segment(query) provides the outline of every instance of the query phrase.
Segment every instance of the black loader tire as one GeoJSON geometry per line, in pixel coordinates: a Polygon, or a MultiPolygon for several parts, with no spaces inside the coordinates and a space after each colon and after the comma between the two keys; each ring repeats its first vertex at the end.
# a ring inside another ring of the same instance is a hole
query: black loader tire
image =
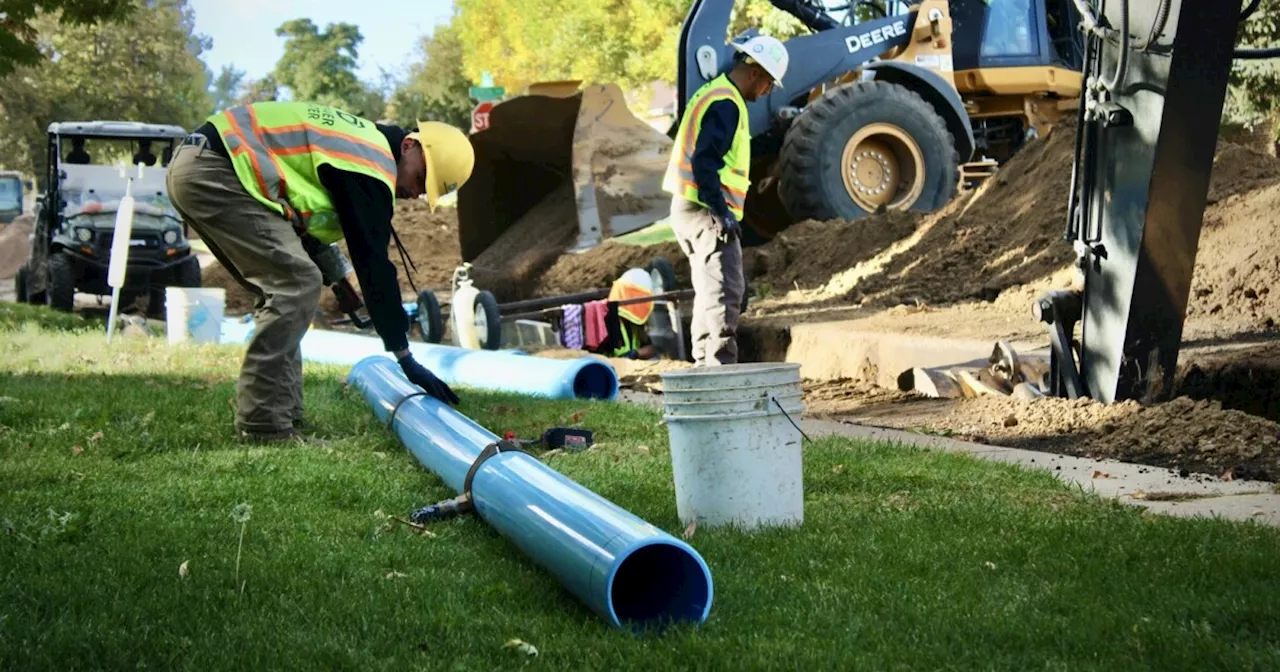
{"type": "MultiPolygon", "coordinates": [[[[197,257],[192,256],[175,266],[172,272],[172,279],[166,286],[186,288],[197,288],[202,287],[202,271],[197,257]]],[[[148,301],[148,315],[154,319],[164,320],[166,316],[166,296],[165,287],[158,287],[150,290],[148,301]]]]}
{"type": "Polygon", "coordinates": [[[430,290],[423,290],[419,293],[417,301],[418,311],[416,320],[424,342],[435,344],[441,343],[445,330],[441,307],[435,294],[430,290]]]}
{"type": "Polygon", "coordinates": [[[847,144],[859,130],[873,124],[889,124],[906,133],[918,146],[924,162],[924,182],[919,194],[912,202],[897,204],[895,208],[927,213],[939,209],[951,200],[958,187],[960,162],[954,139],[936,110],[918,94],[903,86],[881,81],[868,81],[848,84],[832,89],[805,108],[787,133],[781,153],[780,196],[788,212],[797,223],[806,220],[854,219],[870,214],[851,197],[843,179],[843,154],[847,144]]]}
{"type": "Polygon", "coordinates": [[[75,270],[72,260],[66,255],[60,252],[55,252],[48,258],[48,277],[46,298],[46,303],[49,307],[62,312],[72,312],[74,308],[75,285],[76,281],[75,270]]]}
{"type": "Polygon", "coordinates": [[[488,350],[498,350],[501,346],[501,336],[502,328],[500,307],[495,297],[491,292],[482,290],[477,294],[474,304],[474,308],[477,315],[484,314],[487,330],[483,333],[479,334],[482,340],[482,348],[488,350]]]}

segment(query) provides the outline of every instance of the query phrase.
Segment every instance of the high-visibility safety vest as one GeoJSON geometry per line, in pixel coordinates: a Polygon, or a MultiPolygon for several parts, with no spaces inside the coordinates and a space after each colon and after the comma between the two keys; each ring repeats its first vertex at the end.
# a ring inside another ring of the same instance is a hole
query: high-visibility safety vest
{"type": "Polygon", "coordinates": [[[214,115],[209,120],[217,129],[231,157],[236,173],[247,192],[267,207],[304,228],[323,243],[330,244],[342,239],[342,230],[329,194],[319,179],[319,167],[326,165],[344,171],[366,175],[385,183],[395,198],[397,166],[387,139],[372,122],[331,107],[303,102],[263,102],[235,107],[214,115]]]}
{"type": "Polygon", "coordinates": [[[749,117],[745,101],[738,90],[726,74],[713,79],[698,90],[690,100],[678,131],[663,186],[664,190],[706,207],[699,198],[692,168],[692,160],[703,118],[712,103],[722,100],[732,100],[738,106],[738,126],[729,151],[724,157],[724,166],[719,172],[722,191],[731,213],[739,220],[743,218],[747,192],[750,186],[749,174],[751,159],[749,117]]]}

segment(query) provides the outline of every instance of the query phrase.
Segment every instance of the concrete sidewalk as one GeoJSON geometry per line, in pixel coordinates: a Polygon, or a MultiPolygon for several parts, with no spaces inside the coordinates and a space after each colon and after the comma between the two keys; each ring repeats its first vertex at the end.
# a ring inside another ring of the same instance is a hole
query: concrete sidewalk
{"type": "MultiPolygon", "coordinates": [[[[988,460],[1017,464],[1029,468],[1049,471],[1066,483],[1079,486],[1086,491],[1163,514],[1186,517],[1204,516],[1240,521],[1251,521],[1280,527],[1280,494],[1273,483],[1246,481],[1225,482],[1213,477],[1194,474],[1185,479],[1163,468],[985,445],[897,430],[816,419],[805,419],[799,422],[804,432],[812,438],[836,436],[965,454],[988,460]]],[[[626,391],[620,397],[622,401],[662,407],[662,396],[626,391]]]]}
{"type": "Polygon", "coordinates": [[[1214,477],[1195,475],[1183,478],[1163,468],[984,445],[902,431],[820,420],[805,419],[799,424],[810,437],[833,436],[892,443],[934,450],[969,454],[983,459],[1016,464],[1033,469],[1048,470],[1065,482],[1106,497],[1147,508],[1154,512],[1184,517],[1205,516],[1280,526],[1280,494],[1276,493],[1275,484],[1250,481],[1222,481],[1214,477]]]}

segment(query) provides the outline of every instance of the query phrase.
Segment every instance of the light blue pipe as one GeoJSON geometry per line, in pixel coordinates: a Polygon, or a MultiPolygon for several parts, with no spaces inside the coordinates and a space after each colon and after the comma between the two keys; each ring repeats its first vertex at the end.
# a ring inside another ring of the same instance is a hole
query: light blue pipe
{"type": "MultiPolygon", "coordinates": [[[[535,357],[511,351],[472,350],[448,346],[411,342],[410,350],[418,361],[448,384],[558,399],[616,399],[620,390],[616,371],[607,363],[588,357],[565,360],[535,357]]],[[[310,362],[348,366],[370,357],[393,358],[385,351],[381,338],[311,328],[301,341],[303,359],[310,362]]],[[[254,331],[252,322],[225,320],[220,341],[225,344],[246,344],[254,331]]]]}
{"type": "MultiPolygon", "coordinates": [[[[483,462],[472,481],[472,495],[476,513],[543,567],[555,575],[565,587],[615,627],[644,627],[669,622],[704,622],[710,611],[713,592],[710,570],[696,550],[521,452],[497,453],[483,462]]],[[[499,439],[467,417],[430,397],[418,396],[403,402],[395,414],[393,430],[416,458],[455,491],[461,493],[467,472],[482,450],[499,439]]],[[[418,391],[391,360],[373,356],[354,366],[348,382],[362,392],[384,424],[399,401],[418,391]]]]}

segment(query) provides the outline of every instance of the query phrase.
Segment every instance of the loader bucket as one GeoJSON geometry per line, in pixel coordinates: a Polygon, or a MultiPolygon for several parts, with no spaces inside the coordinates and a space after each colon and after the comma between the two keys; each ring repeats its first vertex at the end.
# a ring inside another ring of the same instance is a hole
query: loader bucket
{"type": "Polygon", "coordinates": [[[631,115],[618,85],[590,85],[570,96],[526,95],[502,102],[491,110],[488,128],[471,136],[477,158],[472,176],[458,192],[459,235],[463,260],[472,261],[567,180],[571,180],[576,204],[576,221],[565,221],[564,226],[577,228],[576,242],[565,252],[589,249],[607,238],[634,231],[669,216],[670,197],[661,187],[672,143],[668,137],[631,115]]]}

